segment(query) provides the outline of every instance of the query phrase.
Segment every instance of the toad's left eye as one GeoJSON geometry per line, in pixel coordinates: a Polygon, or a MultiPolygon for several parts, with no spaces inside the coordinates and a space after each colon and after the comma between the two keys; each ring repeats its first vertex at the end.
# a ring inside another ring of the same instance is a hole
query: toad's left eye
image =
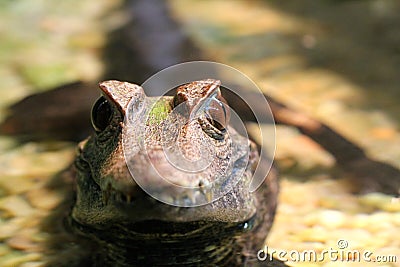
{"type": "Polygon", "coordinates": [[[96,102],[93,107],[92,109],[91,116],[92,125],[96,132],[100,132],[104,130],[109,124],[112,116],[112,109],[110,105],[107,100],[102,95],[96,102]]]}
{"type": "Polygon", "coordinates": [[[206,114],[206,119],[217,129],[223,133],[226,129],[229,119],[229,110],[225,107],[226,103],[225,105],[222,101],[215,99],[214,99],[209,105],[205,112],[206,114]]]}

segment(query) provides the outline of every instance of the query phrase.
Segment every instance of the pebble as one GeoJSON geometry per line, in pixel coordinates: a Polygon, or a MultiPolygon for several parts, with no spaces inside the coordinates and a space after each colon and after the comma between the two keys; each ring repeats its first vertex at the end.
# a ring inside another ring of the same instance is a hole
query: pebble
{"type": "Polygon", "coordinates": [[[382,210],[389,212],[400,212],[400,198],[398,197],[396,198],[392,197],[391,200],[385,203],[381,206],[382,210]]]}
{"type": "Polygon", "coordinates": [[[6,243],[7,244],[12,248],[14,249],[27,251],[31,251],[37,248],[37,244],[34,243],[28,236],[22,235],[15,235],[7,240],[6,243]]]}
{"type": "Polygon", "coordinates": [[[328,228],[338,228],[342,226],[345,223],[346,219],[346,218],[343,212],[338,211],[334,210],[325,210],[320,212],[320,219],[321,217],[320,223],[324,226],[328,228]]]}
{"type": "Polygon", "coordinates": [[[25,222],[25,218],[13,218],[11,219],[10,219],[0,223],[0,240],[3,240],[12,236],[16,233],[23,227],[23,223],[25,222]]]}
{"type": "Polygon", "coordinates": [[[33,262],[26,262],[19,265],[19,267],[44,267],[45,265],[45,263],[40,261],[37,261],[33,262]]]}
{"type": "MultiPolygon", "coordinates": [[[[76,147],[66,143],[61,143],[60,146],[64,144],[64,148],[60,147],[52,152],[51,144],[43,143],[31,143],[27,143],[11,151],[4,155],[0,154],[0,158],[3,166],[0,170],[1,176],[25,176],[28,180],[32,179],[35,181],[45,181],[57,172],[67,167],[73,159],[75,148],[76,147]]],[[[8,182],[9,180],[4,181],[8,182]]]]}
{"type": "Polygon", "coordinates": [[[328,231],[324,228],[320,226],[316,226],[309,228],[302,231],[298,233],[296,237],[299,241],[306,242],[322,242],[326,241],[329,237],[329,235],[328,231]]]}
{"type": "Polygon", "coordinates": [[[37,188],[26,193],[26,196],[32,206],[39,209],[47,210],[51,210],[57,206],[59,204],[61,200],[61,196],[58,195],[57,192],[52,191],[46,188],[37,188]]]}
{"type": "Polygon", "coordinates": [[[0,199],[0,209],[6,212],[9,216],[14,217],[21,217],[28,216],[32,215],[35,211],[24,198],[23,196],[19,195],[11,195],[0,199]]]}
{"type": "Polygon", "coordinates": [[[37,253],[30,253],[26,254],[13,252],[6,257],[0,258],[0,266],[5,267],[15,267],[27,262],[37,261],[41,260],[42,256],[41,254],[37,253]]]}
{"type": "Polygon", "coordinates": [[[346,221],[346,218],[343,212],[338,211],[334,210],[322,210],[315,213],[313,213],[308,216],[304,219],[304,223],[311,225],[320,225],[328,229],[333,229],[341,227],[346,221]]]}
{"type": "Polygon", "coordinates": [[[354,228],[364,228],[368,227],[369,223],[369,215],[364,213],[360,213],[354,215],[350,221],[349,219],[349,226],[353,227],[354,228]]]}
{"type": "Polygon", "coordinates": [[[367,229],[373,233],[377,232],[378,233],[382,231],[386,231],[394,228],[394,226],[391,222],[392,218],[389,213],[388,213],[380,211],[378,212],[372,213],[368,218],[368,224],[367,229]]]}
{"type": "Polygon", "coordinates": [[[0,178],[0,188],[4,189],[8,194],[13,195],[19,194],[27,191],[37,186],[41,179],[37,179],[24,175],[1,175],[0,178]]]}
{"type": "Polygon", "coordinates": [[[371,207],[377,209],[384,210],[390,212],[399,212],[400,210],[400,201],[398,201],[398,199],[392,197],[381,193],[370,193],[359,197],[359,203],[364,206],[371,207]]]}

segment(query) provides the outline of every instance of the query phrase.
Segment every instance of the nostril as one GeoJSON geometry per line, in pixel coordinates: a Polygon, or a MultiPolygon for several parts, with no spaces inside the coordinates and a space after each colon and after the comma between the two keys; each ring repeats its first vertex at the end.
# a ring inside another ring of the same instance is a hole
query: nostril
{"type": "Polygon", "coordinates": [[[121,194],[121,201],[129,204],[133,201],[133,197],[131,195],[125,194],[121,194]]]}

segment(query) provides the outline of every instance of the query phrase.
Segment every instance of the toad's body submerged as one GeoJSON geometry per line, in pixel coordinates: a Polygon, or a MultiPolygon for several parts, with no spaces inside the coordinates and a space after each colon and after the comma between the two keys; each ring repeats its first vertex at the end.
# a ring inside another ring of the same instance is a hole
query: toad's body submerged
{"type": "MultiPolygon", "coordinates": [[[[270,175],[255,193],[249,193],[249,186],[258,156],[253,144],[243,137],[239,137],[232,129],[228,131],[229,113],[224,106],[219,89],[219,81],[203,80],[190,83],[179,87],[174,97],[166,97],[156,100],[145,96],[141,87],[125,82],[109,81],[99,84],[103,95],[93,107],[92,120],[96,133],[81,144],[75,164],[77,175],[77,199],[67,222],[71,231],[87,240],[92,250],[81,261],[77,259],[71,260],[75,265],[112,266],[240,266],[256,260],[255,254],[262,246],[271,225],[276,206],[277,186],[276,176],[270,175]],[[163,144],[168,143],[168,135],[164,136],[166,129],[167,133],[176,132],[174,143],[178,144],[179,151],[188,162],[180,166],[211,157],[206,168],[195,174],[183,172],[173,164],[174,159],[167,159],[164,155],[163,144]],[[216,197],[228,180],[239,173],[241,175],[223,195],[216,197]],[[132,174],[140,179],[140,185],[162,201],[173,205],[164,204],[147,194],[132,178],[132,174]],[[197,113],[200,109],[205,110],[192,121],[181,115],[197,113]],[[168,183],[159,182],[160,174],[167,177],[168,183]],[[215,183],[216,191],[207,185],[215,183]],[[202,158],[203,147],[208,151],[202,158]],[[140,115],[145,109],[146,118],[140,115]],[[212,197],[217,199],[206,204],[212,197]],[[131,123],[124,123],[126,117],[131,123]],[[187,191],[187,187],[196,189],[187,191]],[[205,204],[196,207],[196,203],[205,204]],[[172,125],[170,129],[164,125],[172,125]]],[[[276,266],[266,262],[264,266],[276,266]]]]}

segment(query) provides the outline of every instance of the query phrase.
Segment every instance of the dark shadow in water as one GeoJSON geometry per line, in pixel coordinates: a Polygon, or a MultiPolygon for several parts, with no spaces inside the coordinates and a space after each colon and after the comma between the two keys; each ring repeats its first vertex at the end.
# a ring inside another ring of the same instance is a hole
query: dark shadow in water
{"type": "Polygon", "coordinates": [[[130,19],[124,26],[117,29],[109,34],[107,43],[103,53],[103,59],[106,69],[103,75],[104,79],[117,79],[134,83],[141,84],[152,75],[165,68],[182,62],[194,60],[201,60],[203,57],[201,51],[183,31],[180,26],[172,16],[166,1],[152,0],[126,0],[124,9],[130,19]]]}
{"type": "MultiPolygon", "coordinates": [[[[400,99],[400,1],[314,1],[310,0],[292,1],[279,1],[275,0],[264,2],[282,12],[304,19],[323,31],[306,33],[310,37],[315,39],[315,46],[311,49],[306,48],[303,43],[304,34],[284,36],[282,43],[288,42],[293,53],[299,55],[305,59],[307,68],[324,68],[335,72],[358,85],[363,94],[363,100],[357,103],[349,98],[347,105],[356,105],[358,108],[370,110],[377,109],[383,110],[400,124],[400,109],[398,103],[400,99]]],[[[264,40],[269,36],[252,36],[264,40]]]]}

